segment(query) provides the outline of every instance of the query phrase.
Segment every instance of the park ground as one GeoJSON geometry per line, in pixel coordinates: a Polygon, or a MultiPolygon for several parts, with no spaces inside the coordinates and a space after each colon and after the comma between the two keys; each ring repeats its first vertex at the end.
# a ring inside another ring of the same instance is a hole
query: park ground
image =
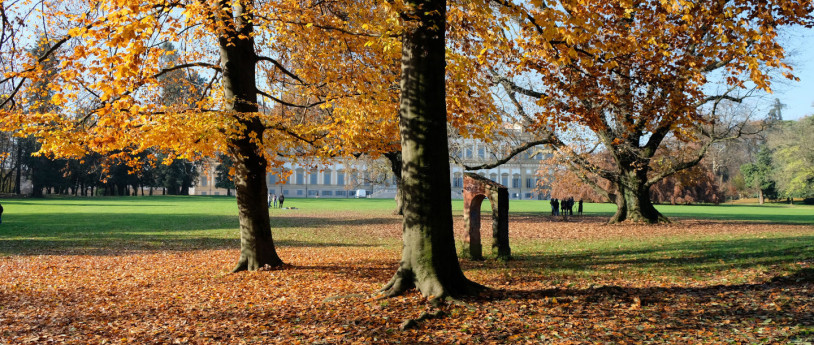
{"type": "MultiPolygon", "coordinates": [[[[400,255],[400,218],[392,214],[393,200],[288,199],[285,204],[298,209],[271,211],[273,231],[280,255],[288,265],[284,269],[228,274],[238,256],[237,210],[233,197],[135,197],[86,199],[5,199],[0,233],[0,344],[241,343],[271,344],[398,343],[406,344],[543,343],[566,344],[599,343],[742,344],[747,343],[812,344],[814,333],[814,207],[798,205],[657,206],[675,222],[665,225],[605,225],[613,205],[586,204],[586,215],[565,220],[548,216],[548,201],[512,201],[510,227],[513,260],[504,263],[489,257],[484,261],[460,260],[467,277],[492,289],[480,296],[440,306],[443,316],[400,331],[399,324],[428,310],[438,311],[416,292],[383,301],[370,296],[394,274],[400,255]]],[[[461,201],[454,202],[456,238],[462,239],[461,201]]],[[[485,248],[489,248],[488,231],[484,228],[485,248]]]]}

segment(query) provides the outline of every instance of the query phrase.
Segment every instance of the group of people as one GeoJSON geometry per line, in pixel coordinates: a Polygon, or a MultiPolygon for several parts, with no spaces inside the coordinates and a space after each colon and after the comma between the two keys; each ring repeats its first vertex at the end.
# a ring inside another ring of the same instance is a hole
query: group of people
{"type": "MultiPolygon", "coordinates": [[[[552,216],[564,215],[563,216],[573,215],[573,209],[575,202],[573,196],[565,199],[561,200],[554,198],[551,199],[550,204],[552,209],[551,212],[552,216]]],[[[582,215],[583,211],[583,201],[581,198],[578,202],[578,215],[582,215]]]]}
{"type": "Polygon", "coordinates": [[[284,195],[281,194],[279,197],[277,195],[273,193],[269,193],[268,196],[268,207],[270,208],[274,207],[275,208],[283,208],[283,204],[285,199],[284,195]]]}

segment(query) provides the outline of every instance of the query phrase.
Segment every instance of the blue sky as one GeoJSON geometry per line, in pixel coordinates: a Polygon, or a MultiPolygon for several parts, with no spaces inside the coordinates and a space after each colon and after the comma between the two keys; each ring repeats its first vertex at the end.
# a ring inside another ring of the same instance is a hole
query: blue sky
{"type": "Polygon", "coordinates": [[[800,78],[800,82],[782,82],[773,84],[773,94],[767,97],[771,100],[777,98],[787,106],[782,112],[784,120],[798,119],[804,116],[814,114],[814,29],[794,28],[785,32],[784,38],[789,60],[794,68],[793,74],[800,78]]]}

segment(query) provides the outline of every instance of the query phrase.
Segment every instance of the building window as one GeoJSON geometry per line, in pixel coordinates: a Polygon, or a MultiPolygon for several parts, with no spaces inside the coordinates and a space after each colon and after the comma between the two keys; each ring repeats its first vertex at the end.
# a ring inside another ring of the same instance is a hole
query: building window
{"type": "Polygon", "coordinates": [[[216,196],[219,196],[220,194],[220,193],[216,191],[215,193],[214,191],[214,195],[216,196]]]}
{"type": "Polygon", "coordinates": [[[328,190],[323,190],[321,194],[323,196],[331,196],[333,195],[332,191],[328,190]]]}
{"type": "Polygon", "coordinates": [[[530,178],[527,178],[526,181],[526,188],[534,188],[536,187],[536,183],[535,183],[534,179],[530,178]]]}
{"type": "Polygon", "coordinates": [[[298,170],[296,173],[296,184],[300,184],[300,185],[305,183],[304,176],[304,174],[302,170],[298,170]]]}
{"type": "Polygon", "coordinates": [[[283,189],[282,194],[287,196],[288,194],[289,196],[290,192],[289,190],[284,190],[283,189]]]}
{"type": "Polygon", "coordinates": [[[317,190],[308,190],[308,196],[317,196],[319,195],[319,191],[317,190]]]}
{"type": "Polygon", "coordinates": [[[270,173],[268,175],[268,184],[271,185],[275,184],[277,180],[276,174],[270,173]]]}
{"type": "Polygon", "coordinates": [[[471,148],[467,148],[466,151],[466,158],[472,158],[473,154],[473,152],[471,148]]]}
{"type": "Polygon", "coordinates": [[[496,183],[498,182],[498,179],[497,174],[493,173],[491,174],[490,175],[490,180],[496,183]]]}
{"type": "Polygon", "coordinates": [[[459,176],[461,175],[456,175],[453,179],[453,187],[458,188],[462,188],[463,186],[463,178],[459,176]]]}
{"type": "MultiPolygon", "coordinates": [[[[201,181],[201,185],[202,187],[206,187],[208,184],[208,176],[206,175],[204,175],[201,181]]],[[[206,194],[201,194],[204,195],[206,194]]]]}
{"type": "Polygon", "coordinates": [[[312,185],[317,185],[318,183],[318,172],[315,170],[314,170],[309,173],[310,177],[310,182],[308,182],[312,185]]]}
{"type": "Polygon", "coordinates": [[[530,193],[525,193],[525,197],[526,199],[530,199],[532,198],[532,194],[530,193]]]}
{"type": "Polygon", "coordinates": [[[326,185],[330,185],[331,183],[331,171],[329,170],[327,170],[323,172],[323,184],[326,185]]]}
{"type": "Polygon", "coordinates": [[[485,158],[485,149],[481,147],[482,148],[478,148],[478,158],[482,159],[485,158]]]}
{"type": "Polygon", "coordinates": [[[303,195],[303,190],[300,189],[300,190],[295,191],[297,192],[296,195],[301,196],[303,195]]]}
{"type": "Polygon", "coordinates": [[[515,175],[512,180],[512,188],[521,188],[521,180],[519,176],[517,175],[515,175]]]}
{"type": "Polygon", "coordinates": [[[345,184],[345,176],[344,171],[338,171],[337,174],[337,185],[342,186],[345,184]]]}
{"type": "Polygon", "coordinates": [[[336,191],[335,194],[337,196],[343,196],[343,197],[347,195],[347,192],[343,190],[339,191],[336,191]]]}
{"type": "Polygon", "coordinates": [[[201,192],[202,197],[203,196],[206,196],[207,194],[207,192],[201,192]]]}
{"type": "Polygon", "coordinates": [[[509,179],[508,174],[503,174],[501,178],[501,184],[504,186],[508,186],[509,182],[509,179]]]}

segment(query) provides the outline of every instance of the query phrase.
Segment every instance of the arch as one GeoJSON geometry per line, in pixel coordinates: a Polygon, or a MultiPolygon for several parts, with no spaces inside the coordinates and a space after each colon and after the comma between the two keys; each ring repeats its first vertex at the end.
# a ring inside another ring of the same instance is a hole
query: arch
{"type": "Polygon", "coordinates": [[[465,228],[465,234],[463,254],[468,255],[474,260],[483,260],[480,230],[480,214],[481,204],[484,199],[489,199],[492,209],[492,252],[500,259],[509,259],[511,254],[508,235],[508,220],[509,200],[507,187],[474,173],[464,173],[464,208],[463,212],[465,228]]]}

